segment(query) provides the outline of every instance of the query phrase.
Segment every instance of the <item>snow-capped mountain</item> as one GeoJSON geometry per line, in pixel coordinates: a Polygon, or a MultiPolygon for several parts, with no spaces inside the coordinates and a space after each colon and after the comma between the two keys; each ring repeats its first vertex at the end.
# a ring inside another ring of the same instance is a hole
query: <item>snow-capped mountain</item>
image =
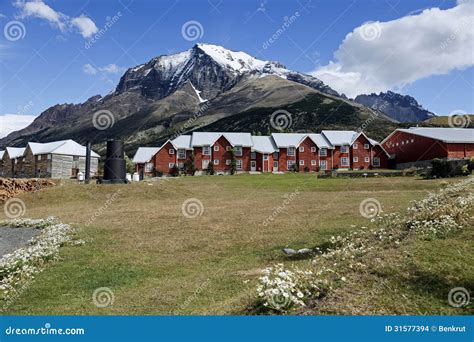
{"type": "Polygon", "coordinates": [[[30,126],[15,132],[0,140],[0,147],[11,146],[23,146],[30,141],[46,142],[55,140],[72,139],[82,143],[89,139],[99,152],[108,138],[127,140],[126,149],[133,153],[137,146],[156,145],[173,136],[199,129],[226,131],[243,131],[267,133],[276,130],[271,124],[271,113],[282,109],[291,113],[291,131],[318,131],[322,129],[357,129],[363,125],[373,137],[382,138],[395,127],[393,121],[379,111],[374,120],[374,110],[341,96],[315,77],[287,69],[278,62],[260,60],[244,52],[232,51],[217,45],[198,44],[186,51],[174,54],[158,56],[143,64],[128,69],[121,78],[115,90],[104,97],[97,95],[80,104],[67,104],[55,105],[41,113],[30,126]],[[107,113],[107,128],[98,129],[94,118],[97,113],[107,113]],[[369,125],[365,124],[370,117],[369,125]]]}
{"type": "Polygon", "coordinates": [[[149,98],[160,99],[169,95],[183,86],[185,82],[190,81],[195,88],[201,92],[201,97],[205,99],[211,99],[230,89],[243,80],[253,78],[273,75],[307,85],[322,92],[337,96],[337,92],[333,90],[318,79],[312,76],[288,70],[278,62],[260,60],[244,52],[232,51],[220,46],[208,44],[198,44],[189,50],[175,54],[159,56],[154,58],[148,62],[133,68],[128,69],[121,79],[116,89],[117,94],[127,91],[136,91],[149,98]]]}

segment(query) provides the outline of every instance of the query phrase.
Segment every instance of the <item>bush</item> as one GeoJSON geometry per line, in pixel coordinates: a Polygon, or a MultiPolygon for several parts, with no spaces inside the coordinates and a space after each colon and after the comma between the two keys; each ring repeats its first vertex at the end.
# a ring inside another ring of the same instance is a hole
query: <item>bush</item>
{"type": "Polygon", "coordinates": [[[191,153],[188,160],[186,161],[185,166],[185,172],[193,176],[194,176],[196,170],[195,163],[194,152],[191,152],[191,153]]]}
{"type": "Polygon", "coordinates": [[[159,170],[154,170],[153,172],[153,176],[156,177],[162,177],[164,175],[163,171],[159,170]]]}
{"type": "Polygon", "coordinates": [[[212,162],[209,162],[207,170],[208,175],[214,175],[215,171],[214,170],[214,166],[212,162]]]}
{"type": "Polygon", "coordinates": [[[309,172],[310,170],[308,166],[307,165],[304,169],[304,172],[309,172]]]}
{"type": "Polygon", "coordinates": [[[431,160],[432,167],[429,173],[429,177],[434,178],[443,178],[459,176],[468,174],[468,167],[464,167],[466,162],[461,160],[454,160],[436,159],[431,160]]]}
{"type": "Polygon", "coordinates": [[[179,175],[179,169],[177,165],[175,164],[172,168],[170,172],[170,175],[174,177],[180,176],[179,175]]]}
{"type": "Polygon", "coordinates": [[[474,157],[471,157],[471,159],[469,161],[467,165],[468,165],[468,170],[471,174],[474,169],[474,157]]]}

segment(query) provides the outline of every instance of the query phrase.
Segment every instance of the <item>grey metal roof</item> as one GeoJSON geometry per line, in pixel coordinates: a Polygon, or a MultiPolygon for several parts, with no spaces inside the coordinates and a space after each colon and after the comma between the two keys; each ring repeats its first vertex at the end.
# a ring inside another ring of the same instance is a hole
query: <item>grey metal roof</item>
{"type": "Polygon", "coordinates": [[[181,135],[179,136],[171,141],[171,142],[176,149],[192,149],[191,142],[192,136],[190,135],[181,135]]]}
{"type": "Polygon", "coordinates": [[[329,130],[323,130],[322,133],[332,145],[338,146],[345,145],[351,145],[354,140],[358,137],[360,133],[356,132],[357,131],[341,130],[333,130],[335,131],[329,130]]]}
{"type": "MultiPolygon", "coordinates": [[[[48,154],[70,155],[75,156],[86,157],[86,147],[77,143],[73,140],[69,140],[65,140],[46,143],[40,143],[32,142],[28,143],[33,155],[48,154]]],[[[101,157],[95,152],[91,150],[91,156],[97,158],[101,157]]]]}
{"type": "Polygon", "coordinates": [[[6,147],[6,152],[7,152],[10,159],[12,159],[17,158],[23,156],[24,152],[26,148],[22,147],[23,148],[11,147],[6,147]]]}
{"type": "Polygon", "coordinates": [[[313,142],[320,148],[327,148],[332,149],[334,148],[331,144],[326,138],[326,137],[321,134],[308,134],[308,135],[313,142]]]}
{"type": "Polygon", "coordinates": [[[272,136],[275,141],[277,147],[286,148],[291,146],[296,147],[300,145],[306,137],[309,137],[318,147],[323,148],[334,148],[331,144],[322,134],[316,133],[273,133],[272,136]]]}
{"type": "Polygon", "coordinates": [[[308,134],[302,133],[272,133],[272,136],[274,140],[277,147],[280,148],[295,147],[299,145],[302,141],[308,134]]]}
{"type": "Polygon", "coordinates": [[[237,146],[250,147],[253,145],[252,138],[250,133],[222,132],[193,132],[191,142],[192,146],[203,146],[212,145],[218,140],[220,136],[224,136],[233,146],[237,146]]]}
{"type": "Polygon", "coordinates": [[[252,136],[253,144],[252,151],[255,151],[261,153],[271,153],[279,151],[273,140],[271,136],[252,136]]]}
{"type": "Polygon", "coordinates": [[[411,127],[408,129],[398,129],[398,131],[414,134],[438,140],[449,143],[474,143],[474,129],[466,128],[440,128],[418,127],[411,127]]]}
{"type": "Polygon", "coordinates": [[[162,147],[139,147],[135,154],[133,158],[133,162],[136,163],[145,163],[149,162],[152,158],[161,148],[162,147]]]}

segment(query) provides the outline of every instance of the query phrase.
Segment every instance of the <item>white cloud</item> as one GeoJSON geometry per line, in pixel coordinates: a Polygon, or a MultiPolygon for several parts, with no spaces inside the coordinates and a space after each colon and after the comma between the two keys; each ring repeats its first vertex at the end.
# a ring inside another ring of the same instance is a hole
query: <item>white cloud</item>
{"type": "Polygon", "coordinates": [[[312,74],[317,77],[336,90],[350,97],[354,97],[359,94],[399,89],[415,81],[434,75],[446,74],[457,69],[461,70],[474,65],[472,50],[474,43],[474,1],[460,1],[456,7],[445,10],[437,8],[427,9],[416,15],[411,15],[387,22],[372,22],[361,25],[348,34],[334,54],[335,60],[326,65],[315,70],[312,74]]]}
{"type": "Polygon", "coordinates": [[[56,11],[42,1],[36,1],[24,2],[18,1],[14,4],[21,9],[20,18],[34,17],[42,19],[47,21],[55,27],[59,28],[60,30],[64,30],[66,27],[66,23],[67,17],[63,14],[56,11]]]}
{"type": "Polygon", "coordinates": [[[22,19],[30,17],[42,19],[47,21],[54,27],[59,29],[63,32],[70,31],[78,31],[84,38],[88,38],[98,31],[96,24],[91,19],[84,15],[77,17],[70,18],[69,16],[55,10],[44,2],[40,0],[29,1],[25,2],[26,1],[17,0],[13,5],[20,9],[20,13],[17,17],[22,19]]]}
{"type": "Polygon", "coordinates": [[[36,117],[31,115],[7,114],[3,115],[0,115],[0,139],[6,136],[10,133],[19,130],[28,126],[36,117]]]}
{"type": "Polygon", "coordinates": [[[120,67],[115,64],[109,64],[105,66],[98,69],[100,70],[100,71],[111,74],[118,74],[124,71],[124,68],[120,67]]]}
{"type": "Polygon", "coordinates": [[[97,32],[98,32],[98,29],[94,22],[89,18],[83,15],[80,16],[75,18],[71,19],[71,24],[79,29],[80,34],[85,38],[89,38],[90,37],[97,32]]]}
{"type": "Polygon", "coordinates": [[[88,63],[84,65],[83,66],[83,72],[89,75],[95,75],[99,73],[103,76],[107,75],[108,74],[117,74],[121,73],[126,70],[125,69],[125,68],[117,66],[116,64],[109,64],[102,67],[96,67],[88,63]]]}
{"type": "Polygon", "coordinates": [[[90,64],[85,64],[83,67],[83,72],[89,75],[93,75],[97,74],[98,70],[90,64]]]}

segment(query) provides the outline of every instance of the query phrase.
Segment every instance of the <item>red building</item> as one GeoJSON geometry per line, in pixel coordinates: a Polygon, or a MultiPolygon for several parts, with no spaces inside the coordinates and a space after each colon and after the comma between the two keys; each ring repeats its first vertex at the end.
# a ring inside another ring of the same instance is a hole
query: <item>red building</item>
{"type": "Polygon", "coordinates": [[[333,131],[323,130],[322,134],[331,144],[335,148],[332,150],[331,161],[332,169],[361,169],[384,168],[388,168],[388,163],[389,155],[379,143],[367,137],[363,132],[347,131],[333,131]]]}
{"type": "Polygon", "coordinates": [[[235,159],[237,172],[266,172],[313,171],[339,169],[355,169],[386,168],[388,163],[388,155],[379,143],[369,138],[363,133],[352,131],[324,131],[320,133],[275,133],[270,136],[252,136],[248,133],[195,132],[190,135],[183,135],[173,140],[165,142],[161,147],[143,147],[139,148],[134,158],[138,172],[142,172],[146,177],[156,172],[171,173],[176,164],[182,170],[192,154],[194,158],[194,164],[197,174],[201,174],[207,170],[211,161],[215,172],[220,173],[227,173],[231,172],[232,152],[235,159]]]}
{"type": "Polygon", "coordinates": [[[398,129],[391,133],[382,143],[386,151],[393,157],[394,157],[398,167],[405,167],[411,165],[422,164],[435,158],[450,159],[460,159],[474,157],[474,129],[462,128],[431,128],[414,127],[407,129],[398,129]]]}

